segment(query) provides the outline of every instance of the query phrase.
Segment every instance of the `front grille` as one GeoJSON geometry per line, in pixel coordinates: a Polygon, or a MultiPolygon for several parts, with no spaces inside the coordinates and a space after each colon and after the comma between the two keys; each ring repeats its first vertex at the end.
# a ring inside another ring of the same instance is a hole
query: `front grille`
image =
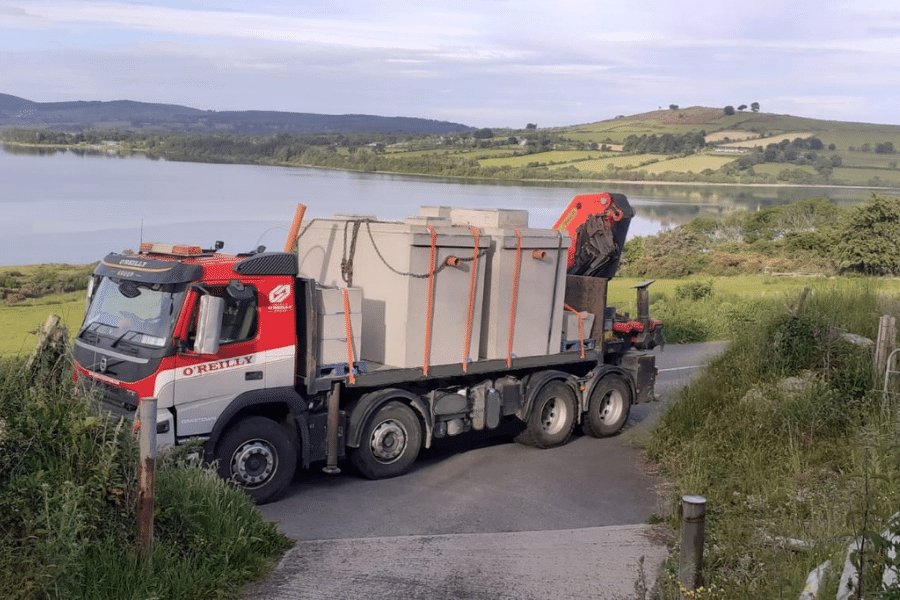
{"type": "Polygon", "coordinates": [[[85,378],[80,378],[79,383],[83,390],[99,400],[100,408],[117,416],[135,420],[137,407],[137,396],[135,392],[114,386],[102,381],[85,378]]]}

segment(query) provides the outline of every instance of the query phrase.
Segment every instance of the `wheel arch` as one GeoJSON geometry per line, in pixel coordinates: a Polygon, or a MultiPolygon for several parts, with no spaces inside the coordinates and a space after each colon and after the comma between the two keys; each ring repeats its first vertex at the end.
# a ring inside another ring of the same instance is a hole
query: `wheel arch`
{"type": "Polygon", "coordinates": [[[423,446],[427,448],[431,447],[433,422],[430,409],[424,400],[416,394],[400,388],[385,388],[362,395],[356,403],[352,410],[348,421],[347,446],[353,448],[360,448],[362,433],[368,421],[377,410],[392,400],[399,400],[413,409],[423,428],[424,435],[423,446]]]}
{"type": "Polygon", "coordinates": [[[223,434],[231,427],[242,419],[251,416],[260,416],[268,418],[285,426],[291,438],[299,449],[304,468],[309,466],[309,446],[306,412],[306,401],[291,386],[248,391],[241,394],[234,399],[219,416],[204,446],[204,458],[208,463],[215,460],[215,449],[223,434]],[[295,420],[292,427],[289,419],[295,420]]]}
{"type": "MultiPolygon", "coordinates": [[[[524,382],[525,390],[525,400],[516,416],[523,421],[527,421],[531,413],[535,399],[542,388],[552,381],[561,381],[570,387],[575,395],[576,401],[580,404],[580,394],[578,389],[577,378],[572,374],[564,371],[556,370],[544,370],[532,374],[527,377],[524,382]]],[[[576,409],[576,420],[581,412],[580,405],[576,409]]]]}
{"type": "Polygon", "coordinates": [[[632,396],[632,402],[636,396],[636,385],[630,373],[626,370],[618,366],[602,365],[599,371],[590,381],[584,392],[582,405],[579,410],[582,414],[588,410],[589,401],[594,391],[601,381],[612,376],[616,376],[622,379],[627,385],[632,396]]]}

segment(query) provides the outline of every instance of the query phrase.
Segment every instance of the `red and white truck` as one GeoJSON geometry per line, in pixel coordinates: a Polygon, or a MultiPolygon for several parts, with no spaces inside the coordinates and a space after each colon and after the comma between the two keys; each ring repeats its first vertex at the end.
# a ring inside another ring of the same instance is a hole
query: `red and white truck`
{"type": "Polygon", "coordinates": [[[300,229],[300,210],[284,251],[229,255],[199,246],[143,243],[139,254],[111,253],[100,262],[89,283],[86,316],[74,343],[76,379],[99,390],[105,408],[132,419],[142,398],[157,398],[156,441],[161,446],[202,439],[205,458],[216,463],[220,475],[241,485],[259,504],[276,499],[290,485],[298,466],[320,465],[335,474],[346,457],[364,477],[394,477],[409,471],[421,449],[430,447],[435,439],[520,421],[519,442],[545,448],[567,443],[576,425],[596,438],[615,434],[625,425],[631,404],[653,400],[656,371],[652,348],[662,342],[662,325],[649,317],[646,285],[637,286],[638,315],[631,319],[606,306],[606,281],[615,273],[632,210],[623,194],[577,195],[552,231],[529,229],[523,212],[431,207],[399,224],[355,216],[313,220],[300,229]]]}

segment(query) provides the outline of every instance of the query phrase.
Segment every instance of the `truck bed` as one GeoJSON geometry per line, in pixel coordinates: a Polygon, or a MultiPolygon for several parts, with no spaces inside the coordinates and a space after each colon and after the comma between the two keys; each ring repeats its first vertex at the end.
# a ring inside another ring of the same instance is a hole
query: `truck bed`
{"type": "Polygon", "coordinates": [[[520,369],[529,369],[579,364],[583,364],[589,369],[602,361],[601,353],[593,349],[586,349],[583,358],[579,349],[549,355],[517,358],[512,359],[512,366],[508,368],[506,359],[481,360],[470,362],[465,372],[461,364],[431,365],[426,376],[421,367],[411,368],[399,368],[363,360],[364,367],[357,370],[352,384],[346,368],[330,369],[323,371],[319,368],[315,369],[313,377],[301,375],[300,380],[310,394],[328,391],[335,381],[340,381],[343,385],[358,388],[379,387],[416,382],[424,382],[437,379],[450,379],[480,374],[487,375],[508,372],[512,373],[520,369]]]}

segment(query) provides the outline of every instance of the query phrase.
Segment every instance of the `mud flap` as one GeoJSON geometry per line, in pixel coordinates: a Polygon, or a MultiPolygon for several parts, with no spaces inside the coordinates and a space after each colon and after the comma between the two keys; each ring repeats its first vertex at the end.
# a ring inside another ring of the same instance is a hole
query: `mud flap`
{"type": "Polygon", "coordinates": [[[634,403],[650,402],[658,399],[654,392],[657,373],[657,369],[655,363],[655,355],[647,353],[626,353],[622,358],[621,367],[629,371],[635,383],[636,389],[634,403]]]}

